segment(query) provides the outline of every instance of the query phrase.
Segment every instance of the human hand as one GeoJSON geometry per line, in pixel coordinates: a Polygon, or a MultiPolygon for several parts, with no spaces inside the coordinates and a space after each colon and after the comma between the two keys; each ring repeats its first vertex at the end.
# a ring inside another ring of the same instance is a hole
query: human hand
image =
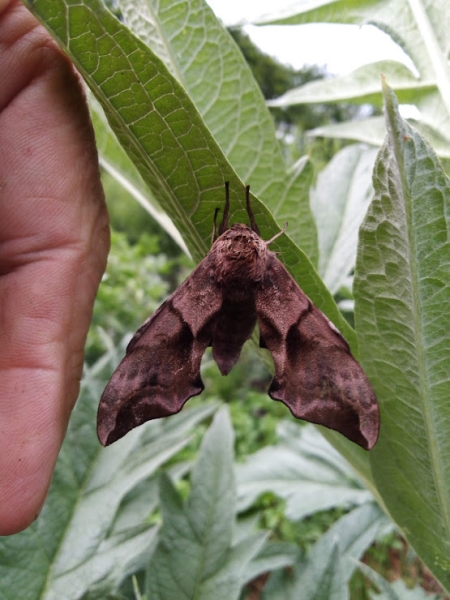
{"type": "Polygon", "coordinates": [[[105,265],[109,244],[108,219],[100,181],[94,137],[79,76],[46,32],[21,3],[15,0],[0,0],[0,415],[0,536],[16,533],[29,525],[38,514],[44,502],[56,460],[78,392],[83,363],[83,350],[95,296],[105,265]]]}

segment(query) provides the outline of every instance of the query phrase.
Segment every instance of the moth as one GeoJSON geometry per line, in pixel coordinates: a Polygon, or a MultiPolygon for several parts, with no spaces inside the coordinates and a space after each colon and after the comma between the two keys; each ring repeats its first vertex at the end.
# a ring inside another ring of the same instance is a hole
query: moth
{"type": "Polygon", "coordinates": [[[300,288],[277,257],[268,247],[284,230],[267,242],[261,238],[250,204],[249,185],[246,189],[246,203],[250,224],[234,224],[228,227],[229,207],[229,189],[227,184],[223,218],[217,232],[215,211],[212,249],[184,282],[138,330],[128,345],[125,356],[114,373],[102,395],[98,411],[98,438],[103,445],[109,445],[148,420],[178,413],[190,397],[200,394],[204,388],[200,373],[201,359],[207,347],[212,346],[212,353],[222,374],[227,375],[240,355],[243,344],[251,335],[258,321],[261,347],[268,349],[273,358],[275,371],[268,393],[272,399],[283,402],[294,416],[335,430],[366,449],[371,449],[377,441],[379,426],[379,412],[375,394],[364,372],[352,355],[347,343],[338,330],[312,302],[300,288]]]}

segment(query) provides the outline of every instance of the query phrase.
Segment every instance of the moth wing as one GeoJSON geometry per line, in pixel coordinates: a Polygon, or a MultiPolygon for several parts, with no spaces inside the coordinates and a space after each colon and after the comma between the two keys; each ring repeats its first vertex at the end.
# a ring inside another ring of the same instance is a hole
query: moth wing
{"type": "Polygon", "coordinates": [[[210,343],[215,319],[221,307],[221,294],[215,282],[211,264],[211,257],[209,254],[185,281],[138,330],[127,347],[126,355],[113,374],[102,395],[98,410],[98,436],[101,443],[106,446],[124,436],[127,432],[149,420],[178,413],[189,398],[201,393],[204,387],[200,374],[200,364],[204,351],[210,343]]]}
{"type": "Polygon", "coordinates": [[[274,254],[269,253],[264,280],[256,296],[256,306],[261,336],[261,345],[270,351],[274,360],[275,372],[269,391],[270,398],[284,402],[294,416],[336,430],[366,449],[372,448],[377,441],[379,426],[379,414],[376,396],[363,370],[351,354],[348,344],[336,328],[303,292],[274,254]]]}

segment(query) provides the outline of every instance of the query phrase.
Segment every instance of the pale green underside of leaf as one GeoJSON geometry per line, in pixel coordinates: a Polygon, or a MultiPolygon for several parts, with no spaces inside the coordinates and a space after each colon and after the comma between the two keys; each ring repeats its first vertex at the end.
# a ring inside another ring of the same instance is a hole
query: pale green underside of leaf
{"type": "MultiPolygon", "coordinates": [[[[316,137],[328,137],[340,139],[357,140],[361,142],[375,146],[381,146],[384,140],[386,132],[384,117],[373,117],[356,121],[350,121],[322,126],[308,131],[308,135],[316,137]]],[[[450,159],[450,145],[448,140],[439,132],[432,128],[428,127],[425,122],[409,119],[410,124],[427,139],[441,159],[450,159]]]]}
{"type": "MultiPolygon", "coordinates": [[[[290,221],[289,235],[305,252],[314,264],[317,260],[317,241],[314,222],[309,207],[309,187],[313,174],[312,166],[304,160],[300,168],[286,168],[276,136],[273,123],[260,91],[249,69],[232,39],[203,0],[192,2],[150,2],[122,0],[119,4],[128,25],[155,53],[164,63],[168,70],[184,88],[230,164],[244,183],[249,183],[254,193],[259,196],[279,222],[290,221]]],[[[143,174],[146,181],[152,189],[151,206],[163,192],[143,174]]],[[[223,206],[223,187],[216,197],[216,206],[223,206]]],[[[176,204],[181,201],[176,190],[172,190],[174,196],[170,200],[176,204]]],[[[212,229],[212,212],[209,221],[209,237],[212,229]]],[[[194,140],[195,132],[189,132],[190,138],[194,140]]],[[[184,207],[180,206],[178,211],[183,215],[184,207]]],[[[168,146],[169,155],[174,149],[168,146]]],[[[201,190],[204,182],[198,182],[201,190]]],[[[118,137],[124,143],[119,131],[118,137]]],[[[180,230],[185,237],[187,232],[180,230]]]]}
{"type": "Polygon", "coordinates": [[[340,519],[319,539],[306,558],[301,558],[292,570],[279,571],[271,575],[262,595],[263,600],[297,600],[301,599],[314,600],[344,600],[349,598],[348,582],[356,566],[355,559],[359,558],[374,540],[385,534],[390,525],[386,517],[377,506],[368,504],[358,507],[340,519]]]}
{"type": "Polygon", "coordinates": [[[386,60],[362,66],[349,74],[336,77],[314,81],[288,91],[283,96],[268,102],[269,106],[288,106],[298,104],[347,101],[350,97],[354,103],[370,103],[378,106],[382,106],[381,81],[381,76],[384,75],[392,87],[395,87],[399,102],[415,104],[419,101],[420,97],[428,94],[435,89],[434,83],[421,81],[404,64],[386,60]]]}
{"type": "MultiPolygon", "coordinates": [[[[398,96],[399,102],[416,104],[421,113],[421,130],[433,144],[436,138],[445,142],[435,146],[435,150],[442,156],[448,157],[450,142],[450,68],[448,62],[448,33],[450,26],[450,13],[445,0],[425,4],[422,0],[411,2],[404,0],[355,1],[350,3],[344,0],[323,1],[293,4],[284,14],[277,13],[273,18],[269,16],[255,21],[261,23],[301,24],[322,22],[350,24],[372,24],[389,35],[404,51],[411,60],[417,72],[417,76],[404,65],[394,61],[386,61],[365,65],[349,74],[330,79],[310,83],[290,91],[282,97],[270,103],[276,107],[302,103],[349,101],[355,103],[369,102],[380,106],[382,102],[380,78],[382,73],[398,96]]],[[[352,140],[367,141],[367,135],[358,135],[358,129],[354,127],[352,140]]]]}
{"type": "MultiPolygon", "coordinates": [[[[36,14],[48,27],[73,60],[102,105],[117,136],[156,198],[158,203],[169,215],[180,232],[195,259],[199,260],[206,254],[212,230],[212,219],[215,209],[223,205],[224,181],[229,180],[232,201],[230,221],[245,222],[247,218],[244,208],[244,191],[241,183],[185,92],[156,57],[98,3],[91,3],[87,6],[61,0],[51,4],[38,0],[32,7],[36,14]]],[[[322,308],[341,330],[350,342],[354,341],[353,333],[341,317],[330,295],[304,256],[284,234],[273,246],[308,295],[322,308]]],[[[253,196],[253,209],[263,237],[269,239],[278,229],[270,213],[253,196]]],[[[295,201],[285,196],[276,209],[282,219],[293,215],[295,201]]],[[[285,175],[287,184],[308,188],[304,184],[294,173],[285,175]]],[[[299,218],[293,218],[290,226],[295,234],[296,225],[307,231],[299,218]]],[[[305,165],[301,164],[297,171],[303,172],[305,165]]]]}
{"type": "Polygon", "coordinates": [[[398,114],[394,94],[386,91],[388,137],[380,152],[374,171],[375,198],[361,229],[354,289],[361,361],[377,393],[381,409],[381,433],[379,443],[369,457],[377,486],[389,511],[426,564],[449,590],[450,582],[450,337],[450,183],[432,149],[398,114]]]}
{"type": "Polygon", "coordinates": [[[127,155],[109,126],[103,110],[93,95],[89,93],[89,105],[94,129],[101,167],[149,213],[154,219],[172,238],[184,253],[189,254],[186,244],[171,220],[158,204],[155,198],[130,159],[127,155]]]}
{"type": "Polygon", "coordinates": [[[286,501],[285,515],[293,521],[299,520],[316,512],[340,506],[351,507],[373,501],[373,496],[355,477],[354,473],[348,464],[317,431],[312,425],[302,426],[283,420],[278,427],[279,443],[275,446],[266,447],[246,459],[245,463],[237,466],[238,494],[238,510],[247,510],[263,492],[271,491],[286,501]]]}
{"type": "Polygon", "coordinates": [[[380,593],[372,593],[371,598],[374,600],[440,600],[440,596],[433,594],[427,593],[422,587],[418,586],[412,589],[406,586],[403,580],[399,579],[391,583],[386,580],[379,574],[370,567],[364,563],[358,562],[358,567],[362,572],[380,591],[380,593]]]}
{"type": "Polygon", "coordinates": [[[330,291],[334,294],[339,291],[348,276],[354,269],[359,228],[373,195],[372,176],[373,166],[377,152],[376,148],[366,148],[359,145],[350,145],[338,152],[319,175],[315,186],[311,191],[311,205],[318,229],[319,245],[319,273],[330,291]]]}
{"type": "Polygon", "coordinates": [[[250,184],[253,191],[269,209],[279,223],[290,221],[289,236],[301,247],[314,263],[317,258],[317,246],[314,223],[309,208],[308,192],[313,173],[311,165],[298,169],[287,170],[275,132],[273,121],[267,109],[262,94],[240,52],[233,40],[203,0],[192,0],[188,2],[168,0],[149,1],[121,0],[120,4],[127,24],[155,53],[189,94],[203,120],[243,183],[250,184]]]}

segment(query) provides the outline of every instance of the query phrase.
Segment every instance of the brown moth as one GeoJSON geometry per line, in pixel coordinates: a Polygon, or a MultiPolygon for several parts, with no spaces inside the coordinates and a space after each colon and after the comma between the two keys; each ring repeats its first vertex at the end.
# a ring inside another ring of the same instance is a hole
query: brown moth
{"type": "Polygon", "coordinates": [[[127,347],[126,355],[117,368],[103,393],[98,410],[98,438],[103,445],[109,445],[148,420],[178,413],[189,398],[201,393],[204,387],[200,374],[201,359],[207,347],[212,346],[213,355],[223,375],[227,375],[240,355],[243,344],[251,335],[258,320],[260,331],[260,346],[269,350],[274,360],[275,372],[268,393],[272,399],[282,401],[296,417],[336,430],[366,449],[371,449],[377,441],[379,426],[379,413],[375,394],[365,374],[350,352],[348,344],[336,328],[308,298],[268,246],[279,234],[267,242],[262,240],[250,206],[249,187],[246,188],[247,209],[251,226],[235,224],[228,228],[229,192],[226,183],[226,201],[223,219],[217,235],[216,230],[217,209],[214,217],[213,244],[209,253],[186,280],[138,330],[127,347]]]}

